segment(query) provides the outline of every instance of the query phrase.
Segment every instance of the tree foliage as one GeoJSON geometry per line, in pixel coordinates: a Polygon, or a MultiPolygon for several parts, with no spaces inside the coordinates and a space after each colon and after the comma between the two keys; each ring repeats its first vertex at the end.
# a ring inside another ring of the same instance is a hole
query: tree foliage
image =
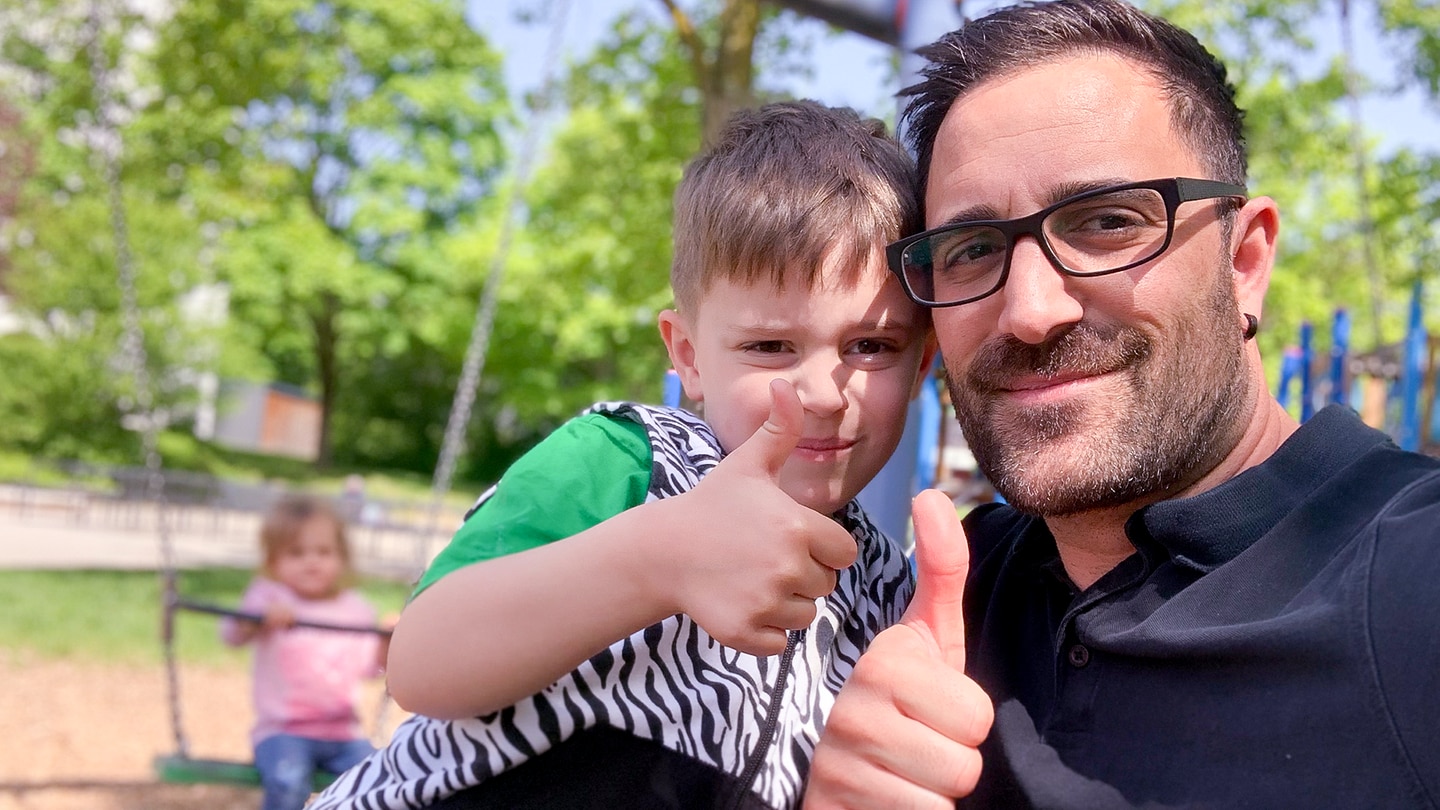
{"type": "MultiPolygon", "coordinates": [[[[332,436],[329,418],[348,383],[365,379],[371,358],[402,355],[446,334],[434,320],[467,316],[450,308],[410,308],[441,300],[475,268],[442,265],[438,246],[475,222],[504,163],[501,132],[509,116],[497,55],[463,20],[459,3],[432,0],[416,3],[205,0],[175,5],[170,17],[150,18],[107,3],[106,66],[123,92],[116,112],[127,193],[122,208],[132,220],[150,353],[159,371],[194,367],[197,359],[171,349],[196,345],[178,333],[175,300],[206,281],[228,284],[231,328],[223,367],[248,377],[292,382],[319,393],[326,417],[322,451],[326,457],[335,438],[356,447],[355,436],[332,436]]],[[[108,199],[95,167],[95,97],[88,72],[89,4],[67,0],[26,0],[8,11],[3,43],[10,94],[20,100],[28,133],[41,155],[22,197],[23,212],[10,232],[16,268],[6,283],[37,329],[54,320],[115,337],[115,246],[107,240],[108,199]]],[[[406,391],[404,379],[377,389],[406,391]]]]}
{"type": "MultiPolygon", "coordinates": [[[[1436,9],[1425,3],[1379,3],[1367,8],[1385,23],[1375,34],[1390,48],[1406,75],[1387,78],[1360,75],[1360,65],[1346,62],[1336,45],[1345,41],[1340,0],[1229,0],[1201,3],[1190,0],[1173,0],[1156,8],[1220,52],[1239,90],[1251,156],[1251,193],[1274,197],[1282,210],[1281,250],[1271,284],[1261,336],[1272,379],[1276,379],[1283,348],[1295,343],[1302,320],[1316,324],[1318,351],[1328,350],[1330,324],[1336,308],[1347,308],[1354,322],[1352,347],[1363,352],[1402,337],[1413,282],[1423,276],[1440,283],[1440,256],[1433,233],[1440,193],[1440,150],[1423,154],[1407,147],[1382,152],[1374,121],[1352,118],[1353,101],[1388,96],[1402,87],[1427,94],[1429,105],[1437,106],[1438,63],[1424,55],[1435,42],[1436,9]]],[[[1352,36],[1361,36],[1359,5],[1351,2],[1352,36]]]]}
{"type": "Polygon", "coordinates": [[[193,125],[178,139],[173,129],[162,136],[177,145],[176,163],[204,173],[225,195],[212,215],[231,225],[217,273],[232,285],[233,313],[284,379],[318,389],[322,408],[321,463],[332,458],[331,418],[344,394],[343,383],[364,376],[367,359],[404,353],[426,330],[413,325],[444,314],[412,309],[404,299],[435,299],[434,289],[454,287],[454,270],[433,261],[438,245],[476,217],[503,164],[501,131],[509,110],[496,52],[464,23],[459,3],[440,0],[396,4],[379,0],[262,0],[211,0],[181,4],[164,27],[155,53],[163,104],[190,108],[193,125]]]}
{"type": "Polygon", "coordinates": [[[190,200],[150,182],[159,165],[151,151],[122,148],[125,135],[149,124],[145,65],[133,56],[134,46],[153,34],[153,21],[120,3],[95,16],[91,4],[58,0],[25,0],[0,11],[0,91],[20,117],[0,159],[25,163],[11,219],[0,233],[10,262],[4,285],[27,324],[28,334],[7,338],[2,350],[17,382],[0,395],[7,443],[34,453],[106,458],[134,453],[134,437],[117,427],[137,400],[127,359],[116,348],[123,345],[116,263],[115,194],[118,190],[128,228],[124,235],[135,265],[144,268],[135,289],[157,409],[168,414],[190,396],[183,369],[202,363],[205,326],[182,318],[181,297],[201,283],[197,259],[201,241],[190,200]],[[90,43],[99,39],[99,71],[110,103],[103,108],[93,80],[90,43]],[[118,153],[119,187],[106,180],[104,154],[110,148],[118,153]]]}
{"type": "Polygon", "coordinates": [[[524,191],[526,218],[508,269],[495,329],[486,395],[505,399],[522,423],[557,422],[593,400],[620,397],[657,401],[666,360],[654,323],[660,309],[668,305],[670,199],[686,160],[699,147],[699,96],[688,76],[689,64],[676,45],[673,31],[643,13],[623,16],[591,57],[574,67],[564,87],[569,114],[549,141],[545,161],[524,191]]]}
{"type": "Polygon", "coordinates": [[[796,18],[772,9],[753,9],[758,30],[749,26],[750,13],[735,7],[759,5],[753,0],[732,0],[683,8],[667,2],[668,20],[642,4],[617,19],[591,55],[572,67],[563,81],[567,115],[549,142],[544,163],[524,192],[526,219],[507,273],[483,394],[485,402],[503,402],[515,419],[496,413],[504,423],[546,428],[594,401],[613,397],[657,402],[668,363],[656,329],[657,312],[670,304],[671,200],[686,163],[700,150],[718,110],[729,110],[740,97],[748,104],[778,95],[771,84],[794,70],[796,56],[809,44],[789,37],[796,18]],[[720,78],[738,51],[748,55],[745,69],[720,78]],[[749,54],[764,54],[765,60],[751,68],[749,54]],[[755,40],[742,47],[734,41],[738,35],[755,40]],[[755,85],[751,72],[769,80],[755,85]]]}
{"type": "MultiPolygon", "coordinates": [[[[198,371],[291,383],[318,395],[326,407],[326,456],[342,464],[432,470],[489,268],[501,266],[497,315],[461,475],[487,481],[546,430],[598,398],[659,399],[666,359],[655,329],[655,314],[669,303],[670,201],[685,164],[735,107],[782,95],[786,80],[807,68],[810,45],[795,15],[758,0],[636,0],[560,78],[564,115],[552,127],[510,108],[496,45],[464,23],[460,0],[202,0],[160,5],[132,0],[104,3],[99,34],[116,140],[102,132],[88,54],[94,29],[90,0],[13,0],[0,7],[0,111],[0,174],[0,282],[28,327],[0,339],[0,443],[44,455],[130,458],[136,443],[119,418],[136,396],[123,372],[112,201],[97,155],[116,147],[150,367],[162,411],[183,414],[198,371]],[[195,290],[223,291],[230,313],[224,327],[194,314],[195,290]],[[532,138],[544,147],[533,177],[516,178],[513,152],[532,138]],[[506,225],[511,195],[519,195],[519,218],[506,225]]],[[[1382,149],[1372,121],[1351,117],[1353,95],[1417,94],[1434,108],[1440,95],[1440,11],[1428,0],[1352,3],[1354,20],[1374,25],[1398,69],[1354,82],[1335,53],[1339,0],[1147,0],[1222,52],[1248,111],[1252,193],[1275,196],[1284,213],[1282,248],[1260,338],[1273,365],[1304,319],[1325,328],[1336,305],[1350,306],[1358,349],[1399,338],[1411,283],[1434,278],[1439,258],[1440,148],[1382,149]]]]}

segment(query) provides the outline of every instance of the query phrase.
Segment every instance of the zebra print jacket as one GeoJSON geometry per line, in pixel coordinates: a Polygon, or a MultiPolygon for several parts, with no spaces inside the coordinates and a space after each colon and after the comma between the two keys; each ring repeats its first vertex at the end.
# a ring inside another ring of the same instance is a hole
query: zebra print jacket
{"type": "MultiPolygon", "coordinates": [[[[853,501],[836,516],[858,541],[858,560],[839,575],[836,590],[826,598],[810,628],[792,632],[784,654],[760,658],[723,647],[685,615],[675,615],[619,641],[543,691],[499,712],[457,722],[414,716],[401,725],[388,746],[347,772],[311,805],[312,810],[488,807],[675,807],[790,808],[799,804],[816,741],[837,693],[872,638],[900,617],[914,587],[901,547],[878,531],[853,501]]],[[[587,411],[640,422],[648,435],[653,459],[647,502],[689,491],[724,454],[710,427],[687,411],[624,403],[600,403],[587,411]]]]}

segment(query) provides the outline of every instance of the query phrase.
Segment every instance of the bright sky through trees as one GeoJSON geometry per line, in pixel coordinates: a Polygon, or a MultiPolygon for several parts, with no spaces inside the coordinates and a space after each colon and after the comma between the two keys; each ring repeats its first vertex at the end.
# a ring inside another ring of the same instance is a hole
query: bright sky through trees
{"type": "MultiPolygon", "coordinates": [[[[888,116],[894,108],[890,97],[897,88],[890,86],[889,47],[853,33],[827,33],[823,24],[815,22],[815,64],[813,80],[793,80],[785,86],[798,96],[808,96],[827,103],[848,105],[870,114],[888,116]]],[[[514,94],[536,87],[544,75],[543,61],[551,31],[549,11],[561,5],[557,0],[469,0],[468,18],[506,58],[506,81],[514,94]],[[518,21],[517,11],[532,11],[533,21],[518,21]]],[[[1440,111],[1428,106],[1416,92],[1392,98],[1368,98],[1363,107],[1367,128],[1386,147],[1408,145],[1425,152],[1440,149],[1440,111]]],[[[572,0],[564,35],[564,49],[571,60],[583,57],[622,10],[639,7],[661,19],[665,13],[656,0],[572,0]]],[[[1355,25],[1358,60],[1367,76],[1377,84],[1393,82],[1397,68],[1374,35],[1373,8],[1357,2],[1355,25]]],[[[1328,58],[1340,51],[1338,22],[1333,14],[1320,17],[1314,35],[1328,58]]],[[[999,4],[992,0],[971,0],[966,11],[974,17],[999,4]]]]}

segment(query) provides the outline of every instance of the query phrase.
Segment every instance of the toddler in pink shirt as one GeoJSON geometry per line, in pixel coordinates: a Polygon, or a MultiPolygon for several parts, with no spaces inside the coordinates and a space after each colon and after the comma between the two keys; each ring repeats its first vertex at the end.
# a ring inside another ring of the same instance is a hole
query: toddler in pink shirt
{"type": "Polygon", "coordinates": [[[253,694],[256,722],[251,735],[264,792],[263,810],[299,810],[310,796],[313,774],[317,769],[338,774],[364,758],[373,750],[360,725],[355,703],[360,680],[381,675],[388,646],[388,634],[299,627],[297,623],[375,629],[377,620],[374,608],[346,583],[352,574],[343,521],[326,501],[307,497],[286,497],[274,506],[261,527],[263,566],[242,597],[240,611],[261,617],[260,622],[226,618],[221,624],[221,639],[233,646],[254,643],[253,694]]]}

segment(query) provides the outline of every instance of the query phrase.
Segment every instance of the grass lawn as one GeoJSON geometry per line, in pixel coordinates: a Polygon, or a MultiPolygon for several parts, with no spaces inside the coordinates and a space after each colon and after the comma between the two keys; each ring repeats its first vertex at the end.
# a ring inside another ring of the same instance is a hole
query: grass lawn
{"type": "MultiPolygon", "coordinates": [[[[82,661],[148,664],[162,660],[161,623],[162,612],[161,581],[155,572],[102,571],[92,570],[34,571],[0,570],[0,594],[4,594],[5,608],[0,610],[0,650],[82,661]]],[[[244,665],[249,650],[228,648],[218,640],[217,617],[181,611],[176,616],[176,651],[181,660],[195,663],[244,665]]],[[[253,572],[236,569],[200,569],[179,573],[180,593],[191,599],[234,608],[253,572]]],[[[410,589],[405,584],[369,578],[358,585],[380,614],[399,611],[410,589]]]]}
{"type": "MultiPolygon", "coordinates": [[[[162,606],[160,577],[154,572],[97,571],[0,571],[0,651],[95,662],[151,664],[162,660],[161,631],[162,606]]],[[[429,477],[417,473],[368,470],[317,470],[311,463],[293,459],[244,453],[201,442],[182,432],[168,431],[159,437],[166,469],[200,472],[234,482],[283,482],[288,489],[332,494],[340,492],[347,472],[363,474],[368,497],[427,506],[431,498],[429,477]]],[[[244,663],[249,650],[227,648],[218,640],[218,617],[179,610],[176,615],[176,648],[181,660],[198,663],[244,663]]],[[[102,489],[112,485],[108,478],[80,480],[53,463],[0,446],[0,481],[46,487],[79,486],[102,489]]],[[[249,570],[203,569],[180,572],[179,589],[185,598],[234,608],[252,574],[249,570]]],[[[399,612],[410,589],[405,584],[369,578],[358,585],[380,614],[399,612]]],[[[459,481],[444,502],[456,515],[464,512],[484,486],[459,481]]]]}

